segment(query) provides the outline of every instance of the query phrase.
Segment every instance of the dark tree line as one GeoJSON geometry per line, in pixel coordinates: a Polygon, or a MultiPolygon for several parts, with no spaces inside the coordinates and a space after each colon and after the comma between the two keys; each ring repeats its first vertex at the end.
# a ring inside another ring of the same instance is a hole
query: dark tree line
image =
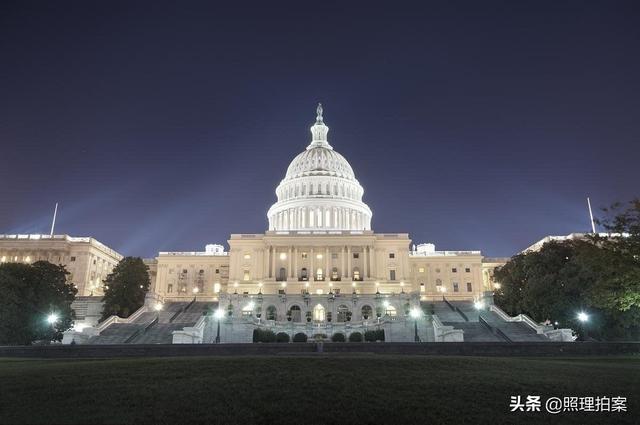
{"type": "Polygon", "coordinates": [[[496,303],[510,314],[526,313],[538,321],[558,322],[560,327],[570,327],[577,330],[582,337],[587,335],[601,339],[638,339],[640,335],[640,198],[625,205],[618,204],[604,210],[605,217],[598,222],[606,231],[606,235],[589,235],[582,239],[548,242],[538,251],[518,254],[496,271],[495,278],[502,285],[495,295],[496,303]],[[578,312],[586,312],[589,316],[588,322],[580,322],[577,318],[578,312]]]}

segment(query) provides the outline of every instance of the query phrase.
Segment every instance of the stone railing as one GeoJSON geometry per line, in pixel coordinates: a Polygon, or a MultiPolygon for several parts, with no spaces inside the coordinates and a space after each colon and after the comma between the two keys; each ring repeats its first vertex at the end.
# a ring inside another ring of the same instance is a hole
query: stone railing
{"type": "Polygon", "coordinates": [[[207,316],[203,315],[199,319],[192,327],[186,327],[181,330],[177,330],[172,332],[173,337],[172,342],[174,344],[199,344],[203,343],[204,332],[207,321],[207,316]]]}
{"type": "Polygon", "coordinates": [[[460,329],[456,329],[452,326],[443,325],[441,321],[437,315],[432,315],[432,323],[434,330],[435,342],[464,342],[464,332],[460,329]]]}
{"type": "Polygon", "coordinates": [[[571,342],[576,340],[575,332],[571,329],[566,328],[562,329],[554,329],[550,326],[547,326],[537,323],[527,315],[522,314],[512,317],[495,305],[491,305],[490,310],[498,315],[502,319],[508,322],[521,322],[525,323],[533,329],[539,334],[544,335],[548,338],[555,341],[571,342]]]}

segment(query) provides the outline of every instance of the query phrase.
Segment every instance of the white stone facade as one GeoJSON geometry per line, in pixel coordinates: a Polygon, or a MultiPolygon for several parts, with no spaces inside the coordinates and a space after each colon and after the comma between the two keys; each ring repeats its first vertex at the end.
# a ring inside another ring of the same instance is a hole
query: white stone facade
{"type": "Polygon", "coordinates": [[[31,263],[41,260],[45,260],[55,264],[63,264],[69,272],[68,281],[74,283],[78,290],[78,296],[102,295],[102,282],[122,258],[122,255],[91,237],[72,237],[68,235],[52,235],[31,234],[27,235],[0,235],[0,262],[16,262],[31,263]]]}

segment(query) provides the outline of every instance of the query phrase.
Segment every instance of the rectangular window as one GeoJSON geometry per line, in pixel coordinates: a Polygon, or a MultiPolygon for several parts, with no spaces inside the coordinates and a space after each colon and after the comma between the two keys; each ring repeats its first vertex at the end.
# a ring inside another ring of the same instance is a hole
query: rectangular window
{"type": "Polygon", "coordinates": [[[353,253],[353,257],[354,259],[358,259],[359,257],[359,253],[353,253]]]}
{"type": "Polygon", "coordinates": [[[332,259],[336,259],[338,258],[338,254],[336,253],[332,253],[332,255],[331,253],[332,259]]]}
{"type": "Polygon", "coordinates": [[[70,259],[71,262],[75,262],[76,261],[76,257],[75,256],[71,256],[70,259]]]}
{"type": "Polygon", "coordinates": [[[420,267],[419,269],[419,273],[423,273],[425,272],[425,268],[424,267],[420,267]]]}
{"type": "Polygon", "coordinates": [[[453,268],[451,269],[452,273],[457,273],[457,268],[453,268]]]}
{"type": "Polygon", "coordinates": [[[472,284],[471,282],[467,282],[466,284],[467,286],[467,290],[468,292],[472,292],[472,284]]]}
{"type": "Polygon", "coordinates": [[[308,254],[305,252],[303,252],[302,255],[302,259],[306,259],[308,258],[308,254]]]}
{"type": "Polygon", "coordinates": [[[425,292],[426,290],[425,284],[423,283],[421,283],[420,286],[420,292],[425,292]]]}
{"type": "Polygon", "coordinates": [[[218,274],[219,274],[219,269],[215,269],[215,273],[218,274]]]}
{"type": "Polygon", "coordinates": [[[187,269],[183,269],[182,272],[182,274],[187,274],[188,270],[187,269]]]}
{"type": "Polygon", "coordinates": [[[170,293],[174,292],[173,291],[173,284],[168,284],[167,292],[170,293]]]}
{"type": "Polygon", "coordinates": [[[249,281],[250,279],[250,274],[249,270],[244,270],[244,274],[243,279],[245,281],[249,281]]]}
{"type": "Polygon", "coordinates": [[[459,292],[459,284],[456,282],[453,283],[453,288],[454,292],[459,292]]]}
{"type": "Polygon", "coordinates": [[[465,268],[465,272],[468,273],[472,272],[471,271],[471,269],[469,268],[465,268]]]}
{"type": "Polygon", "coordinates": [[[389,257],[390,259],[394,259],[395,257],[395,253],[389,253],[389,257]]]}
{"type": "Polygon", "coordinates": [[[396,279],[396,271],[394,270],[390,270],[390,280],[395,281],[396,279]]]}

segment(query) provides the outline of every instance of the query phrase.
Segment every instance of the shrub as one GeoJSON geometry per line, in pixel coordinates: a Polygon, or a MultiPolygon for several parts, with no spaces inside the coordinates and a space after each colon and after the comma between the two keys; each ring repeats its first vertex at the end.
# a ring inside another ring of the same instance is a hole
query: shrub
{"type": "Polygon", "coordinates": [[[380,341],[385,341],[384,329],[379,329],[377,330],[370,330],[366,331],[364,337],[365,341],[371,342],[380,341]]]}
{"type": "Polygon", "coordinates": [[[279,332],[276,336],[276,342],[281,343],[288,343],[290,340],[290,338],[288,334],[284,332],[279,332]]]}
{"type": "Polygon", "coordinates": [[[253,334],[253,342],[275,342],[276,340],[276,336],[274,332],[270,330],[256,329],[254,329],[253,334]]]}
{"type": "Polygon", "coordinates": [[[345,335],[342,333],[334,333],[331,338],[333,342],[345,342],[346,340],[345,335]]]}
{"type": "Polygon", "coordinates": [[[303,333],[296,333],[293,338],[293,342],[307,342],[307,335],[303,333]]]}
{"type": "Polygon", "coordinates": [[[319,340],[326,339],[327,337],[327,335],[323,333],[317,333],[319,334],[314,334],[313,337],[314,339],[319,340]]]}
{"type": "Polygon", "coordinates": [[[361,342],[363,341],[363,337],[361,333],[359,332],[354,332],[349,335],[349,342],[361,342]]]}

